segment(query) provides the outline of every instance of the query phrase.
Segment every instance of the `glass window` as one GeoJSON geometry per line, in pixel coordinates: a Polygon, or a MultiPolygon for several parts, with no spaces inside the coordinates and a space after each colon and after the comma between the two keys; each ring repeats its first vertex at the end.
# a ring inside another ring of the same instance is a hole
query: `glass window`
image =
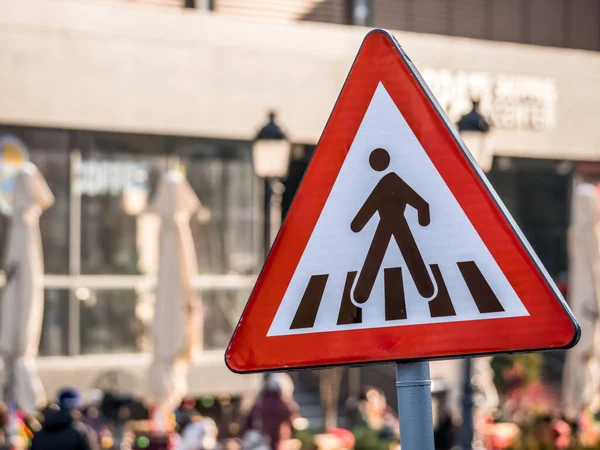
{"type": "Polygon", "coordinates": [[[163,154],[152,154],[151,142],[138,141],[122,137],[106,137],[92,138],[88,148],[83,152],[80,165],[76,169],[76,182],[74,188],[81,197],[81,272],[85,274],[138,274],[142,272],[137,240],[138,214],[145,209],[145,204],[157,179],[167,167],[167,157],[163,154]],[[126,196],[131,189],[139,189],[141,196],[137,206],[125,203],[126,196]]]}
{"type": "Polygon", "coordinates": [[[346,10],[347,20],[348,24],[362,26],[370,26],[372,22],[373,11],[372,0],[346,0],[346,10]]]}
{"type": "Polygon", "coordinates": [[[259,184],[254,174],[251,159],[251,150],[249,144],[225,145],[221,144],[196,142],[182,145],[177,149],[181,156],[189,182],[202,203],[210,212],[210,219],[206,224],[193,217],[190,224],[195,243],[200,273],[228,273],[249,274],[256,273],[259,265],[260,245],[259,235],[260,231],[261,211],[259,207],[259,184]]]}
{"type": "Polygon", "coordinates": [[[69,306],[69,295],[68,290],[49,289],[45,291],[45,303],[42,330],[39,349],[39,356],[59,356],[68,354],[68,328],[69,306]]]}
{"type": "MultiPolygon", "coordinates": [[[[115,140],[94,141],[89,150],[83,153],[77,179],[77,188],[81,195],[82,220],[81,235],[82,274],[131,274],[146,273],[145,264],[147,257],[139,251],[145,237],[140,234],[154,227],[135,212],[127,211],[128,203],[124,197],[125,190],[136,183],[136,173],[146,174],[147,180],[144,188],[149,201],[161,175],[167,170],[169,157],[162,146],[147,147],[131,145],[122,151],[129,139],[120,143],[115,140]]],[[[258,182],[253,172],[249,144],[228,144],[189,140],[177,146],[177,155],[189,182],[201,202],[211,213],[207,223],[200,214],[191,216],[190,225],[196,248],[200,273],[228,273],[251,274],[258,270],[260,218],[258,182]]]]}
{"type": "Polygon", "coordinates": [[[81,354],[124,353],[131,353],[139,351],[140,340],[146,332],[143,324],[136,314],[137,294],[132,290],[107,290],[89,291],[80,296],[80,317],[81,321],[80,334],[80,348],[81,354]]]}
{"type": "Polygon", "coordinates": [[[226,348],[228,344],[243,310],[250,295],[250,289],[242,289],[240,290],[216,290],[206,291],[201,293],[204,309],[204,341],[203,345],[205,350],[226,348]]]}
{"type": "Polygon", "coordinates": [[[496,158],[492,169],[489,175],[489,179],[534,250],[552,277],[558,278],[565,276],[568,267],[567,234],[570,219],[572,172],[562,172],[559,161],[545,160],[534,160],[522,158],[496,158]]]}
{"type": "MultiPolygon", "coordinates": [[[[68,272],[69,188],[69,133],[62,131],[35,129],[0,127],[0,134],[11,134],[22,140],[28,149],[30,159],[38,168],[46,180],[55,198],[55,204],[41,215],[40,224],[43,246],[45,273],[63,274],[68,272]]],[[[0,220],[0,236],[7,236],[7,231],[9,219],[4,215],[0,220]]],[[[0,256],[4,255],[5,242],[0,242],[0,256]]]]}
{"type": "MultiPolygon", "coordinates": [[[[154,311],[155,291],[115,290],[101,290],[93,291],[84,289],[86,295],[80,295],[81,321],[81,354],[88,354],[147,352],[152,352],[151,328],[154,311]]],[[[215,289],[201,292],[199,296],[202,300],[204,315],[202,345],[202,349],[217,349],[226,347],[248,298],[250,293],[250,289],[230,290],[215,289]]]]}

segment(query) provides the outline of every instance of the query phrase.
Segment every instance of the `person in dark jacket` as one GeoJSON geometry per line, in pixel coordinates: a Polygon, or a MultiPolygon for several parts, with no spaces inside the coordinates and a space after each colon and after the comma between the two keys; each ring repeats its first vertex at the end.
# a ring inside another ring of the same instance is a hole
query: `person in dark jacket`
{"type": "Polygon", "coordinates": [[[284,399],[282,395],[281,385],[277,379],[273,374],[268,374],[265,378],[265,383],[262,391],[259,395],[246,420],[246,433],[242,444],[242,448],[247,448],[262,449],[268,446],[273,450],[279,450],[281,442],[291,438],[292,430],[292,422],[297,417],[298,411],[298,405],[289,399],[284,399]],[[264,440],[263,442],[253,442],[252,433],[261,435],[264,440]]]}
{"type": "Polygon", "coordinates": [[[183,400],[180,408],[176,411],[176,418],[179,435],[183,435],[186,427],[192,423],[197,421],[202,418],[199,412],[196,408],[196,401],[191,397],[187,397],[183,399],[183,400]]]}
{"type": "Polygon", "coordinates": [[[76,390],[66,389],[61,392],[58,399],[58,406],[51,406],[45,415],[44,421],[41,430],[34,434],[30,448],[32,450],[97,450],[98,446],[97,439],[94,432],[82,422],[75,418],[76,413],[76,409],[79,405],[79,394],[76,390]]]}

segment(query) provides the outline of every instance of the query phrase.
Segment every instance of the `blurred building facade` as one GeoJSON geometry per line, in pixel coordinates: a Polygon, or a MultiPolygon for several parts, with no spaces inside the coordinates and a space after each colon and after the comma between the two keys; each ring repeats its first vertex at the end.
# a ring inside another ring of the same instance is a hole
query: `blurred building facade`
{"type": "MultiPolygon", "coordinates": [[[[90,388],[112,383],[130,391],[139,388],[143,374],[138,369],[149,362],[147,340],[153,294],[152,246],[148,237],[154,225],[139,216],[159,174],[173,165],[182,167],[200,200],[211,212],[211,221],[191,220],[201,275],[195,282],[207,308],[203,355],[199,356],[190,380],[193,395],[239,393],[256,388],[258,379],[232,376],[223,365],[222,353],[262,264],[262,185],[252,173],[251,142],[267,111],[274,108],[295,147],[283,203],[286,210],[367,29],[372,26],[392,28],[453,121],[469,110],[474,97],[495,125],[488,138],[495,157],[489,177],[552,275],[560,281],[567,270],[567,232],[572,184],[580,162],[600,161],[600,26],[600,0],[105,0],[85,1],[1,0],[0,5],[0,135],[18,136],[28,148],[30,159],[41,169],[56,197],[56,204],[41,219],[46,267],[46,307],[40,359],[40,372],[50,391],[67,382],[90,388]]],[[[6,217],[0,218],[0,236],[6,237],[6,217]]]]}

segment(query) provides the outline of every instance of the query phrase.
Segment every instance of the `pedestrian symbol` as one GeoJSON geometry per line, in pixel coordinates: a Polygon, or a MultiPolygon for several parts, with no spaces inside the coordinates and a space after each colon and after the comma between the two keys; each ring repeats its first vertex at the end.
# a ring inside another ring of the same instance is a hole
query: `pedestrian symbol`
{"type": "Polygon", "coordinates": [[[481,354],[571,346],[575,343],[579,332],[571,314],[490,187],[457,142],[440,110],[436,109],[387,34],[375,31],[366,38],[305,176],[225,355],[228,366],[236,371],[247,371],[481,354]]]}
{"type": "MultiPolygon", "coordinates": [[[[419,293],[424,297],[431,297],[434,292],[434,285],[412,234],[404,213],[406,207],[410,205],[417,210],[419,226],[427,226],[430,222],[429,204],[394,172],[390,172],[380,180],[357,214],[351,224],[352,231],[360,232],[375,213],[379,213],[379,222],[369,250],[359,276],[354,294],[355,302],[364,303],[369,298],[388,246],[391,239],[395,240],[400,250],[419,293]]],[[[384,148],[377,148],[370,153],[369,160],[370,166],[377,171],[382,171],[388,168],[390,161],[390,154],[384,148]]]]}

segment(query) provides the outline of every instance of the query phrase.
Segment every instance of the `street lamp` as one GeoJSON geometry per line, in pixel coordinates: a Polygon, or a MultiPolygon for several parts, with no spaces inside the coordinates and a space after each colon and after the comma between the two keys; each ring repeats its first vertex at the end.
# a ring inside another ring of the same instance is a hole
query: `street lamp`
{"type": "MultiPolygon", "coordinates": [[[[484,172],[488,172],[491,168],[493,158],[493,154],[490,150],[488,141],[486,136],[490,129],[490,124],[486,118],[479,112],[479,101],[473,100],[471,110],[460,118],[457,125],[461,138],[476,160],[478,164],[484,172]]],[[[474,435],[473,412],[473,388],[471,380],[472,378],[472,359],[467,357],[463,361],[462,410],[462,422],[459,435],[461,450],[470,450],[472,447],[472,443],[474,435]]]]}
{"type": "Polygon", "coordinates": [[[479,111],[479,101],[473,100],[471,110],[460,118],[457,124],[459,132],[463,141],[474,157],[478,164],[484,172],[488,172],[491,168],[493,159],[493,154],[488,136],[490,129],[490,123],[479,111]]]}
{"type": "Polygon", "coordinates": [[[263,178],[265,182],[264,227],[264,256],[266,257],[281,223],[282,210],[281,205],[284,188],[282,180],[287,176],[291,151],[291,144],[275,120],[276,114],[272,110],[268,115],[268,121],[258,133],[254,140],[252,149],[254,170],[257,177],[263,178]]]}

